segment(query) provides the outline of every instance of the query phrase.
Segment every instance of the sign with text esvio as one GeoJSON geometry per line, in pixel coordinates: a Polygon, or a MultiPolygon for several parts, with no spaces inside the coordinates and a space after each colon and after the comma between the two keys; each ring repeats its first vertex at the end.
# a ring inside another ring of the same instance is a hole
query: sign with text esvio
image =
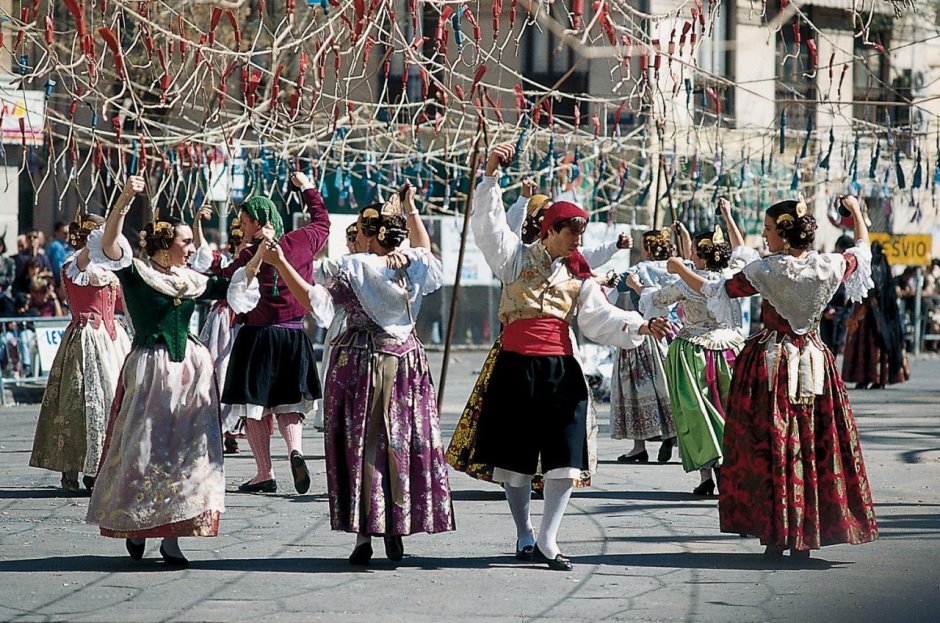
{"type": "Polygon", "coordinates": [[[896,235],[884,233],[873,233],[869,235],[872,243],[879,242],[883,247],[889,263],[893,265],[924,266],[930,265],[931,261],[932,238],[931,234],[900,234],[896,235]]]}

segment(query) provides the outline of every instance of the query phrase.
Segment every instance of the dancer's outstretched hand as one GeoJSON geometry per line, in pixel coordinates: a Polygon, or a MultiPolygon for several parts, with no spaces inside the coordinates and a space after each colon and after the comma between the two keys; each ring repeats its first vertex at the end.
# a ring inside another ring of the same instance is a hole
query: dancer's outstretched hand
{"type": "Polygon", "coordinates": [[[675,256],[668,259],[666,264],[667,272],[671,274],[678,274],[685,266],[683,258],[677,257],[675,256]]]}
{"type": "Polygon", "coordinates": [[[667,336],[670,328],[670,324],[668,320],[664,318],[656,318],[650,320],[639,328],[639,333],[642,335],[649,335],[657,339],[662,339],[667,336]]]}
{"type": "Polygon", "coordinates": [[[403,253],[396,251],[388,253],[385,257],[387,267],[394,270],[402,269],[406,267],[410,264],[410,260],[403,253]]]}

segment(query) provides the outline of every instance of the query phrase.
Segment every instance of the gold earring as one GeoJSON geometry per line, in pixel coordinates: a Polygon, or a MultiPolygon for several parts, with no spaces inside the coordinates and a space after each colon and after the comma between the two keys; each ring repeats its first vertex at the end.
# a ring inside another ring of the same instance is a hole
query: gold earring
{"type": "Polygon", "coordinates": [[[783,249],[784,253],[789,253],[791,249],[791,245],[788,241],[784,241],[783,249]]]}
{"type": "Polygon", "coordinates": [[[164,249],[162,257],[163,257],[163,261],[164,265],[169,266],[170,262],[170,254],[168,250],[164,249]]]}

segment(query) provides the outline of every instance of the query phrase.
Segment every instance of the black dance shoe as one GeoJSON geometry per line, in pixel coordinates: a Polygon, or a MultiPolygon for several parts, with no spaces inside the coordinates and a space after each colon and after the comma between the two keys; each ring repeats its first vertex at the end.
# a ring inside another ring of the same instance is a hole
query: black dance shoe
{"type": "Polygon", "coordinates": [[[640,452],[632,455],[624,454],[618,457],[617,460],[620,463],[649,463],[649,456],[647,451],[644,450],[640,452]]]}
{"type": "Polygon", "coordinates": [[[534,545],[526,545],[519,549],[519,544],[517,539],[516,546],[515,557],[519,560],[529,562],[533,561],[534,555],[534,545]]]}
{"type": "Polygon", "coordinates": [[[125,542],[126,549],[132,559],[137,561],[142,560],[146,546],[146,542],[140,543],[139,545],[134,543],[131,539],[126,539],[125,542]]]}
{"type": "Polygon", "coordinates": [[[864,390],[869,388],[869,384],[868,383],[860,382],[861,383],[856,383],[855,388],[857,390],[864,390]]]}
{"type": "Polygon", "coordinates": [[[674,443],[674,438],[667,438],[663,440],[658,452],[657,461],[661,464],[669,463],[672,458],[674,443]]]}
{"type": "Polygon", "coordinates": [[[785,549],[783,546],[771,545],[767,545],[763,553],[763,558],[770,560],[778,560],[782,559],[784,550],[785,549]]]}
{"type": "Polygon", "coordinates": [[[223,446],[223,454],[226,455],[239,454],[240,452],[237,439],[229,437],[224,439],[223,446]]]}
{"type": "Polygon", "coordinates": [[[693,494],[697,496],[710,496],[714,495],[715,489],[715,482],[710,478],[700,483],[693,491],[693,494]]]}
{"type": "Polygon", "coordinates": [[[95,483],[95,477],[86,475],[82,477],[82,482],[87,491],[89,495],[93,492],[93,490],[95,483]]]}
{"type": "Polygon", "coordinates": [[[811,550],[796,550],[790,549],[790,558],[798,560],[806,560],[810,559],[811,550]]]}
{"type": "Polygon", "coordinates": [[[303,456],[299,451],[295,450],[290,453],[290,463],[296,491],[300,494],[304,494],[308,492],[311,482],[310,475],[303,456]]]}
{"type": "Polygon", "coordinates": [[[559,553],[555,558],[549,558],[541,552],[537,544],[533,548],[533,560],[536,562],[540,562],[547,563],[550,570],[565,571],[569,571],[573,569],[573,566],[570,560],[559,553]]]}
{"type": "Polygon", "coordinates": [[[403,540],[401,536],[387,536],[383,538],[384,542],[386,557],[390,560],[397,562],[402,561],[404,554],[403,540]]]}
{"type": "Polygon", "coordinates": [[[61,488],[70,493],[76,493],[80,492],[80,485],[77,479],[73,479],[69,477],[63,473],[60,483],[61,488]]]}
{"type": "Polygon", "coordinates": [[[256,483],[252,483],[249,481],[242,484],[238,487],[238,491],[244,493],[273,493],[277,491],[277,485],[276,480],[272,479],[270,480],[263,481],[256,483]]]}
{"type": "Polygon", "coordinates": [[[350,564],[360,566],[369,566],[371,558],[373,554],[372,544],[367,542],[357,546],[354,549],[348,560],[350,564]]]}
{"type": "Polygon", "coordinates": [[[180,569],[186,569],[189,565],[189,561],[184,557],[179,557],[168,554],[164,549],[162,543],[159,551],[167,568],[180,569]]]}

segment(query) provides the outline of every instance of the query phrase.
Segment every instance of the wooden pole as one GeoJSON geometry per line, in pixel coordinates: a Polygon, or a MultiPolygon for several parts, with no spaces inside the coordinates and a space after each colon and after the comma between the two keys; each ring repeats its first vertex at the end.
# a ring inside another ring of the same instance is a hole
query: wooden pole
{"type": "Polygon", "coordinates": [[[462,233],[458,257],[457,271],[455,277],[448,320],[441,374],[439,382],[437,401],[439,410],[443,408],[443,399],[447,375],[449,359],[453,336],[460,288],[460,282],[469,228],[469,224],[480,156],[480,144],[483,134],[479,132],[475,141],[470,166],[470,178],[465,207],[462,233]]]}

